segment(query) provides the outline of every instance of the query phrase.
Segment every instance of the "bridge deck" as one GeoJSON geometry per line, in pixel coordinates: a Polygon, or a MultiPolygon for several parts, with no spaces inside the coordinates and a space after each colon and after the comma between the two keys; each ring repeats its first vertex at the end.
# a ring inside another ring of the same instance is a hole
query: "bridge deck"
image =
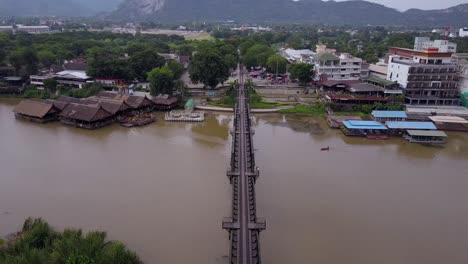
{"type": "Polygon", "coordinates": [[[233,190],[232,207],[232,217],[228,218],[223,221],[223,228],[228,229],[230,233],[231,248],[230,251],[230,263],[235,264],[256,264],[261,263],[260,249],[259,244],[259,232],[265,229],[266,225],[264,219],[257,219],[256,210],[255,187],[255,182],[259,175],[258,171],[255,165],[254,149],[253,147],[251,122],[248,91],[245,86],[244,76],[239,66],[239,86],[235,111],[234,127],[232,131],[233,140],[231,158],[231,169],[227,174],[231,182],[233,190]]]}

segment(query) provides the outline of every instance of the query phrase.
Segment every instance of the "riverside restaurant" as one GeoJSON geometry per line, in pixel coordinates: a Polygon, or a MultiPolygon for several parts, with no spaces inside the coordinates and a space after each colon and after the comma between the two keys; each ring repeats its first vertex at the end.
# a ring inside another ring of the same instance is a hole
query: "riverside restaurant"
{"type": "Polygon", "coordinates": [[[445,144],[448,136],[445,132],[441,131],[433,131],[411,130],[407,130],[404,136],[404,138],[410,142],[410,143],[431,144],[445,144]]]}

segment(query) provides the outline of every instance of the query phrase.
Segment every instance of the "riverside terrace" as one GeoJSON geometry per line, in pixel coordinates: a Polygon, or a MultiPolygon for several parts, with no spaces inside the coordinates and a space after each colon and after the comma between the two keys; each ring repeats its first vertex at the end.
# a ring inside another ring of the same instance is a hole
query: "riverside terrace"
{"type": "Polygon", "coordinates": [[[41,102],[26,100],[21,101],[15,108],[14,112],[17,119],[21,119],[29,121],[44,123],[58,120],[64,124],[76,127],[90,129],[95,129],[112,124],[117,120],[121,118],[131,117],[136,120],[140,115],[143,119],[146,113],[156,110],[169,110],[177,107],[178,99],[174,97],[154,97],[150,99],[145,96],[124,95],[115,93],[106,92],[103,97],[101,93],[94,97],[81,99],[68,97],[61,97],[56,100],[46,100],[41,102]]]}

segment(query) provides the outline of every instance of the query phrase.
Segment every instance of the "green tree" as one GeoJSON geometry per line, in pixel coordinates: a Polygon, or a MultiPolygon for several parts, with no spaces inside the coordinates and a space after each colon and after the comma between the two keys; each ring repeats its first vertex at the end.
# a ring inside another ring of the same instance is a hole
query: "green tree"
{"type": "Polygon", "coordinates": [[[21,232],[19,232],[17,238],[9,243],[5,246],[0,248],[0,263],[11,264],[41,264],[45,263],[56,264],[92,264],[96,263],[107,264],[139,264],[140,261],[136,254],[130,251],[120,242],[107,241],[105,232],[90,232],[85,234],[80,230],[67,229],[62,233],[54,231],[46,222],[41,219],[32,219],[27,219],[21,232]]]}
{"type": "Polygon", "coordinates": [[[150,49],[148,49],[143,51],[134,53],[131,57],[129,61],[130,68],[133,74],[133,76],[139,80],[145,80],[148,72],[155,68],[162,67],[166,63],[164,58],[155,51],[150,49]]]}
{"type": "Polygon", "coordinates": [[[177,62],[173,60],[170,60],[167,64],[167,65],[171,70],[173,72],[173,76],[174,80],[177,80],[181,78],[184,72],[184,66],[180,63],[177,62]]]}
{"type": "Polygon", "coordinates": [[[38,55],[39,62],[45,67],[49,67],[57,61],[56,57],[55,56],[51,51],[47,50],[43,50],[43,51],[38,52],[37,57],[38,55]]]}
{"type": "Polygon", "coordinates": [[[275,52],[271,48],[266,45],[260,44],[256,44],[247,49],[246,53],[243,57],[243,62],[246,67],[249,68],[258,66],[265,67],[268,59],[270,56],[274,55],[275,52]]]}
{"type": "Polygon", "coordinates": [[[96,47],[91,49],[87,51],[88,57],[88,66],[87,74],[92,77],[99,78],[119,78],[128,80],[133,77],[128,67],[128,63],[123,59],[119,58],[112,50],[107,50],[103,48],[96,47]]]}
{"type": "Polygon", "coordinates": [[[151,84],[151,95],[167,94],[172,95],[174,91],[174,75],[171,69],[167,66],[164,66],[159,68],[155,68],[148,73],[147,78],[148,80],[151,84]]]}
{"type": "Polygon", "coordinates": [[[291,78],[294,79],[298,79],[300,83],[300,84],[305,85],[310,82],[312,81],[313,75],[313,70],[312,72],[313,67],[312,65],[305,63],[297,63],[289,66],[289,73],[291,74],[291,78]]]}
{"type": "Polygon", "coordinates": [[[37,54],[33,49],[29,48],[21,48],[13,53],[9,58],[10,62],[15,69],[17,75],[21,75],[23,77],[27,77],[30,75],[37,73],[39,60],[37,54]]]}
{"type": "Polygon", "coordinates": [[[268,58],[266,63],[268,71],[272,73],[275,73],[282,74],[286,73],[287,67],[287,63],[286,59],[279,55],[275,54],[276,55],[273,55],[268,58]]]}
{"type": "Polygon", "coordinates": [[[58,84],[56,80],[54,79],[48,79],[44,81],[44,85],[45,89],[51,93],[55,93],[57,89],[57,84],[58,84]]]}
{"type": "Polygon", "coordinates": [[[217,50],[213,48],[209,47],[205,47],[198,50],[194,56],[189,68],[190,77],[193,82],[200,82],[214,89],[219,83],[222,83],[228,79],[229,75],[229,67],[217,50]]]}
{"type": "Polygon", "coordinates": [[[178,46],[176,49],[177,54],[180,56],[192,56],[194,49],[192,45],[186,44],[185,44],[178,46]]]}

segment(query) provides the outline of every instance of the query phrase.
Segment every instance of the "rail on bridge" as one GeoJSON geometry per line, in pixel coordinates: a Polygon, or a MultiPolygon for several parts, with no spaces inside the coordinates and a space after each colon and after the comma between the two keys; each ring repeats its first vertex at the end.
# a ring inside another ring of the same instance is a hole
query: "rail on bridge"
{"type": "Polygon", "coordinates": [[[239,77],[237,98],[234,115],[234,125],[231,131],[233,140],[232,145],[230,169],[227,174],[232,186],[232,216],[223,220],[223,228],[229,231],[230,245],[230,263],[235,264],[256,264],[261,263],[260,246],[259,236],[261,231],[266,228],[266,221],[257,217],[255,191],[255,185],[256,181],[259,176],[259,171],[255,164],[255,158],[252,138],[253,136],[253,130],[251,127],[251,118],[250,114],[248,89],[246,89],[242,66],[239,66],[239,77]]]}

